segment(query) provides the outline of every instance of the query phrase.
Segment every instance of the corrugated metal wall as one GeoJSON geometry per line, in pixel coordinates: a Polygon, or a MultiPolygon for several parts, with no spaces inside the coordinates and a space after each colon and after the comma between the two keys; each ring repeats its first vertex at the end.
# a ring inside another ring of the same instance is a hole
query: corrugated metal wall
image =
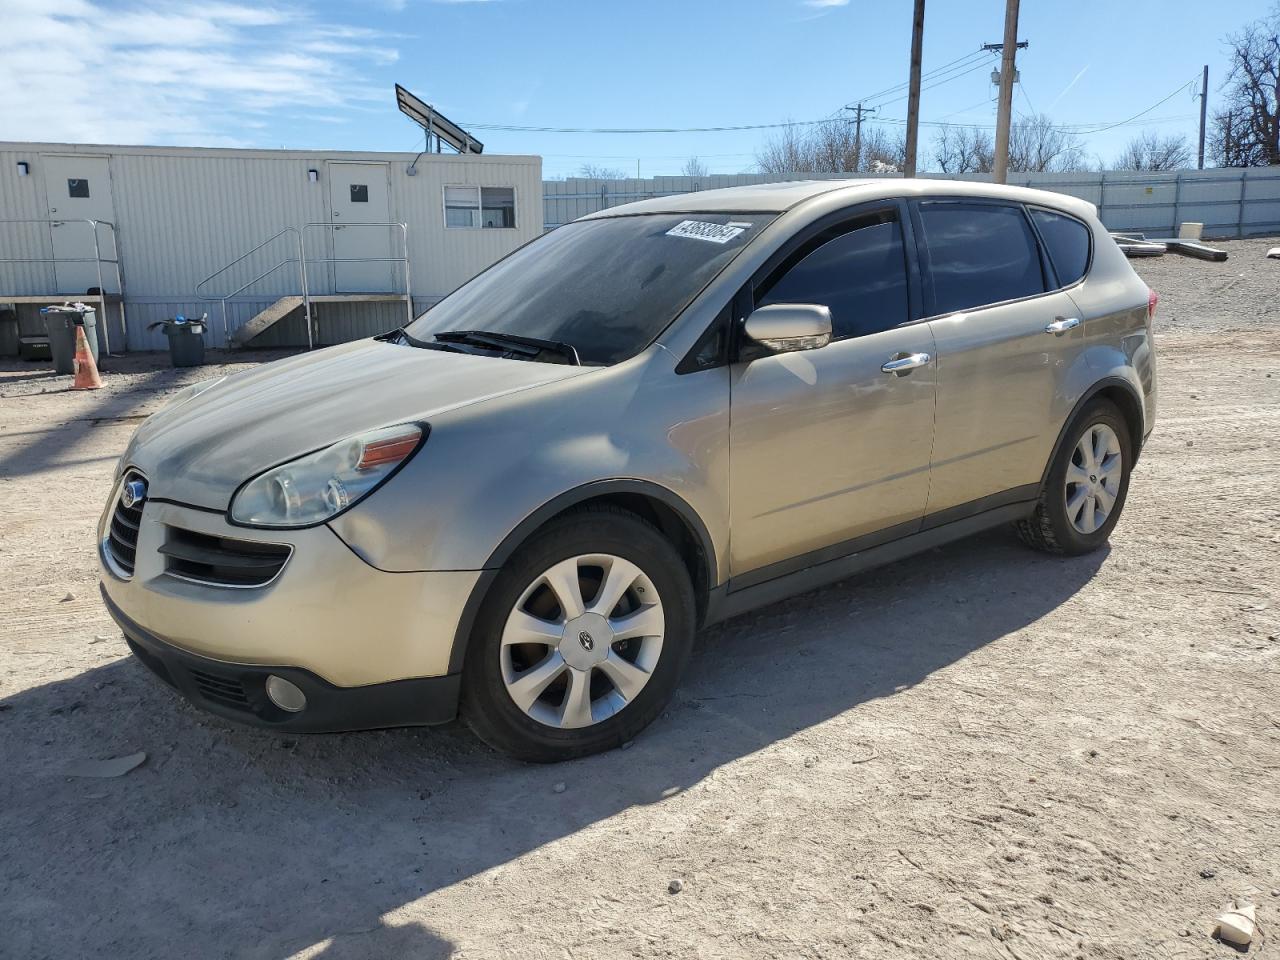
{"type": "MultiPolygon", "coordinates": [[[[1280,233],[1280,168],[1263,168],[1141,173],[1123,171],[1074,173],[1012,174],[1008,183],[1070,194],[1098,205],[1103,222],[1112,230],[1138,230],[1152,234],[1171,234],[1182,221],[1204,222],[1206,237],[1238,237],[1280,233]]],[[[547,230],[589,213],[641,199],[739,185],[802,179],[835,179],[853,176],[848,174],[805,174],[783,175],[743,174],[613,180],[572,179],[543,182],[544,226],[547,230]]],[[[983,175],[962,175],[951,179],[982,181],[990,178],[983,175]]],[[[922,173],[921,177],[947,179],[943,174],[922,173]]],[[[859,180],[875,176],[858,174],[859,180]]]]}
{"type": "MultiPolygon", "coordinates": [[[[426,155],[416,161],[416,177],[406,175],[414,154],[154,148],[0,143],[0,219],[49,218],[40,158],[48,153],[108,156],[128,312],[130,349],[166,349],[164,335],[146,330],[150,323],[172,316],[210,314],[210,344],[223,342],[219,305],[197,299],[196,284],[284,228],[331,221],[327,164],[331,161],[385,163],[388,167],[390,220],[406,221],[414,303],[427,306],[508,252],[542,233],[541,161],[538,157],[426,155]],[[516,188],[516,229],[444,229],[443,192],[444,185],[512,186],[516,188]],[[29,176],[16,176],[19,160],[29,163],[29,176]],[[318,171],[317,183],[307,177],[312,169],[318,171]]],[[[380,332],[404,321],[403,303],[325,304],[314,306],[320,342],[336,342],[380,332]]],[[[228,305],[228,326],[233,330],[280,296],[301,293],[296,264],[286,264],[252,285],[228,305]]],[[[295,238],[287,233],[221,276],[208,287],[212,294],[226,294],[298,253],[295,238]]],[[[51,255],[48,226],[0,224],[0,257],[47,257],[51,255]]],[[[0,296],[53,293],[52,267],[0,264],[0,296]]],[[[306,343],[302,323],[287,321],[255,342],[266,344],[306,343]]],[[[332,256],[327,228],[307,231],[308,258],[332,256]]],[[[330,267],[319,263],[308,270],[312,292],[333,293],[330,267]]],[[[397,290],[403,290],[403,269],[396,266],[397,290]]]]}

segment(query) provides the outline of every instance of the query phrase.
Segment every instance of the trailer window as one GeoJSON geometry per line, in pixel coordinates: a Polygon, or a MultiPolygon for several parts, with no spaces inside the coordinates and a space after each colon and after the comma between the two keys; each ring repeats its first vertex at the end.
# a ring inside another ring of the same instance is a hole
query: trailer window
{"type": "Polygon", "coordinates": [[[512,228],[516,227],[515,204],[515,189],[511,187],[445,186],[444,191],[445,223],[447,228],[512,228]]]}

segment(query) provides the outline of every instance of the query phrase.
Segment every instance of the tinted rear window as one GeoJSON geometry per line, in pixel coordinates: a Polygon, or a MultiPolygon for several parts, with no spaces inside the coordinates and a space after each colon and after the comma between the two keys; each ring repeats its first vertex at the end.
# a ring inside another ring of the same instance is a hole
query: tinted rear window
{"type": "Polygon", "coordinates": [[[1075,283],[1083,277],[1088,268],[1090,253],[1090,233],[1083,223],[1073,218],[1046,210],[1033,208],[1031,212],[1058,276],[1058,283],[1064,287],[1075,283]]]}
{"type": "Polygon", "coordinates": [[[920,208],[924,236],[928,247],[934,300],[933,314],[944,314],[1042,293],[1045,287],[1038,247],[1022,209],[1016,206],[954,202],[926,202],[920,208]]]}

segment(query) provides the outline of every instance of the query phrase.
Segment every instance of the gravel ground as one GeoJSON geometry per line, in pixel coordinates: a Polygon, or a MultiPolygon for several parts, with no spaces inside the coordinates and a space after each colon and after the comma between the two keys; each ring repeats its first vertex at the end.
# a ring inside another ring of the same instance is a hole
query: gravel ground
{"type": "MultiPolygon", "coordinates": [[[[628,749],[553,768],[524,766],[487,751],[459,727],[289,739],[226,724],[186,706],[131,660],[96,595],[92,532],[115,462],[137,421],[183,384],[219,371],[162,371],[155,356],[111,361],[105,390],[83,395],[29,364],[0,366],[0,604],[0,956],[12,957],[841,958],[853,957],[1180,958],[1232,956],[1210,936],[1214,917],[1233,896],[1256,902],[1263,929],[1280,929],[1280,622],[1280,347],[1277,336],[1280,262],[1261,259],[1271,241],[1230,242],[1225,265],[1170,257],[1136,264],[1159,292],[1160,421],[1109,549],[1069,561],[1028,553],[1004,530],[947,547],[707,630],[671,710],[628,749]],[[68,764],[146,751],[146,763],[116,780],[68,777],[68,764]]],[[[230,370],[262,357],[215,357],[230,370]]]]}

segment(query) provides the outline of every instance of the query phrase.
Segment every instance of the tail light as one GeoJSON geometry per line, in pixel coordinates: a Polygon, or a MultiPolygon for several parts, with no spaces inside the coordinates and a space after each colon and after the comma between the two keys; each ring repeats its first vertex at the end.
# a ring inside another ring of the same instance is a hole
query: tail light
{"type": "Polygon", "coordinates": [[[1148,323],[1150,324],[1154,319],[1159,299],[1159,297],[1155,290],[1149,288],[1149,293],[1147,309],[1148,313],[1148,323]]]}

